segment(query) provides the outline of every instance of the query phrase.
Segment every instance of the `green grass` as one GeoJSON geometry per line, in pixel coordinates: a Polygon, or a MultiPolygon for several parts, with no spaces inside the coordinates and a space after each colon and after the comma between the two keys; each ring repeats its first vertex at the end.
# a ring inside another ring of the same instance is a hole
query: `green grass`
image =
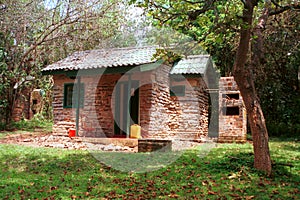
{"type": "Polygon", "coordinates": [[[38,115],[37,113],[31,120],[22,120],[17,122],[13,122],[10,124],[9,124],[7,128],[9,130],[4,130],[0,129],[0,139],[3,138],[8,135],[19,134],[31,132],[48,133],[52,132],[52,128],[53,122],[50,120],[48,120],[44,119],[42,115],[38,115]]]}
{"type": "Polygon", "coordinates": [[[53,125],[52,121],[44,119],[41,115],[36,115],[30,120],[22,120],[18,122],[12,122],[12,124],[10,124],[10,129],[20,130],[29,131],[34,131],[39,130],[51,132],[52,130],[52,125],[53,125]]]}
{"type": "MultiPolygon", "coordinates": [[[[121,172],[100,163],[87,151],[38,148],[10,145],[0,145],[0,199],[41,199],[46,198],[51,199],[97,199],[101,198],[114,199],[169,199],[173,198],[186,199],[196,198],[201,199],[299,199],[300,193],[300,161],[300,144],[296,141],[281,141],[277,140],[270,142],[272,158],[274,163],[272,176],[268,177],[253,168],[253,156],[251,144],[220,144],[204,157],[198,155],[202,153],[193,149],[185,153],[173,163],[155,171],[144,173],[121,172]],[[293,166],[289,168],[286,164],[293,166]]],[[[150,163],[154,165],[159,163],[150,163]]]]}

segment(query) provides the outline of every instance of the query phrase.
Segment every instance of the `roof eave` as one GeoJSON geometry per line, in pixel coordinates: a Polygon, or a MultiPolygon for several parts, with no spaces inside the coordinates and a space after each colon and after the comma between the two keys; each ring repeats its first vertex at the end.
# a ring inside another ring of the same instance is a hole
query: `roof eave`
{"type": "Polygon", "coordinates": [[[69,76],[76,76],[80,71],[80,75],[90,75],[105,74],[109,74],[126,73],[130,71],[133,72],[141,72],[150,71],[155,69],[160,66],[163,62],[160,60],[152,62],[140,65],[135,65],[116,67],[98,68],[88,69],[84,69],[68,70],[64,69],[56,70],[42,70],[42,75],[57,75],[61,74],[69,76]]]}
{"type": "Polygon", "coordinates": [[[171,74],[170,72],[169,76],[171,77],[182,76],[188,78],[194,78],[201,77],[205,74],[200,73],[196,74],[197,73],[193,73],[179,74],[171,74]]]}

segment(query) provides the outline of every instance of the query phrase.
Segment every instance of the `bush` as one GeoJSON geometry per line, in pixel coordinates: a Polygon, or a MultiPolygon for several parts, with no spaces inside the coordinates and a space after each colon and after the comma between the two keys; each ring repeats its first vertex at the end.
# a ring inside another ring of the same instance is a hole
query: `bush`
{"type": "Polygon", "coordinates": [[[37,114],[30,120],[28,120],[24,119],[18,122],[12,122],[9,127],[9,129],[15,129],[20,130],[33,131],[36,129],[42,129],[46,131],[51,131],[52,129],[52,121],[50,120],[45,119],[42,115],[38,114],[37,114]]]}
{"type": "Polygon", "coordinates": [[[287,137],[299,137],[300,133],[300,124],[294,124],[276,123],[267,123],[267,127],[269,135],[269,136],[273,136],[280,137],[278,136],[287,137]]]}
{"type": "Polygon", "coordinates": [[[6,126],[5,127],[5,123],[0,122],[0,131],[1,131],[5,130],[6,126]]]}

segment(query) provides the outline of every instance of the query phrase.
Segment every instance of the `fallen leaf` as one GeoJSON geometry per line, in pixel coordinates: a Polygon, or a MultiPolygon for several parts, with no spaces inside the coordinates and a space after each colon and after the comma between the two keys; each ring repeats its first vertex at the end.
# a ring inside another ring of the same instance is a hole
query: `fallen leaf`
{"type": "Polygon", "coordinates": [[[279,191],[277,190],[273,190],[272,193],[275,194],[279,194],[279,191]]]}
{"type": "Polygon", "coordinates": [[[23,194],[25,191],[26,190],[23,189],[19,190],[19,194],[23,194]]]}
{"type": "Polygon", "coordinates": [[[166,184],[166,181],[161,181],[161,184],[164,185],[166,184]]]}
{"type": "Polygon", "coordinates": [[[50,189],[52,191],[57,189],[57,187],[55,186],[51,186],[50,189]]]}
{"type": "Polygon", "coordinates": [[[230,179],[238,178],[237,177],[237,175],[233,173],[233,174],[228,177],[230,179]]]}
{"type": "Polygon", "coordinates": [[[203,186],[208,185],[208,181],[206,180],[201,182],[203,183],[202,184],[203,186]]]}
{"type": "Polygon", "coordinates": [[[236,194],[232,193],[234,194],[229,194],[230,196],[235,197],[240,197],[240,195],[236,194]]]}
{"type": "Polygon", "coordinates": [[[156,197],[157,196],[156,192],[152,192],[152,197],[156,197]]]}
{"type": "Polygon", "coordinates": [[[229,187],[231,191],[235,191],[235,186],[234,185],[230,185],[229,187]]]}
{"type": "Polygon", "coordinates": [[[169,197],[174,198],[178,198],[179,196],[179,195],[175,193],[173,194],[168,195],[169,197]]]}
{"type": "Polygon", "coordinates": [[[208,191],[209,196],[210,195],[215,195],[219,193],[212,191],[208,191]]]}

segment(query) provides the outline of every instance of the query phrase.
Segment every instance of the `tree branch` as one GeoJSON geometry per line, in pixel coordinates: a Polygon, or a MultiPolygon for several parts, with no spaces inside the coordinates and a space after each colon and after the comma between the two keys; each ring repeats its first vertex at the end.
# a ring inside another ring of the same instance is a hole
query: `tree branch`
{"type": "MultiPolygon", "coordinates": [[[[33,51],[40,45],[46,42],[52,41],[58,38],[59,38],[63,37],[70,32],[71,33],[72,31],[67,33],[60,36],[55,36],[52,38],[47,38],[51,35],[56,31],[60,29],[61,27],[70,25],[78,23],[83,23],[88,21],[86,20],[90,20],[95,19],[95,17],[99,18],[104,16],[107,11],[113,6],[111,5],[107,6],[107,7],[95,16],[91,13],[89,13],[85,16],[83,17],[82,11],[85,10],[92,8],[95,4],[93,4],[86,7],[79,9],[80,10],[75,9],[71,11],[70,12],[70,13],[56,23],[53,20],[52,23],[47,27],[46,27],[44,32],[37,38],[35,43],[30,46],[25,52],[22,57],[20,64],[19,62],[20,67],[25,61],[27,56],[33,51]],[[80,20],[84,18],[85,22],[80,20]],[[71,13],[72,11],[72,15],[68,15],[71,13]]],[[[55,8],[59,8],[58,4],[57,6],[56,4],[55,8]]],[[[53,11],[56,12],[56,9],[53,11]]]]}
{"type": "Polygon", "coordinates": [[[300,12],[300,4],[293,4],[282,6],[278,4],[278,3],[273,0],[270,1],[276,6],[275,10],[270,11],[270,15],[269,13],[270,16],[280,14],[286,11],[291,10],[297,10],[295,11],[300,12]]]}
{"type": "Polygon", "coordinates": [[[202,1],[193,1],[187,0],[183,0],[184,2],[194,5],[195,4],[206,3],[207,1],[206,0],[202,1]]]}
{"type": "Polygon", "coordinates": [[[213,4],[217,1],[215,0],[211,0],[209,1],[205,1],[205,5],[203,5],[201,9],[195,10],[188,12],[189,20],[193,21],[197,19],[198,16],[208,11],[209,9],[210,11],[213,7],[213,4]]]}

